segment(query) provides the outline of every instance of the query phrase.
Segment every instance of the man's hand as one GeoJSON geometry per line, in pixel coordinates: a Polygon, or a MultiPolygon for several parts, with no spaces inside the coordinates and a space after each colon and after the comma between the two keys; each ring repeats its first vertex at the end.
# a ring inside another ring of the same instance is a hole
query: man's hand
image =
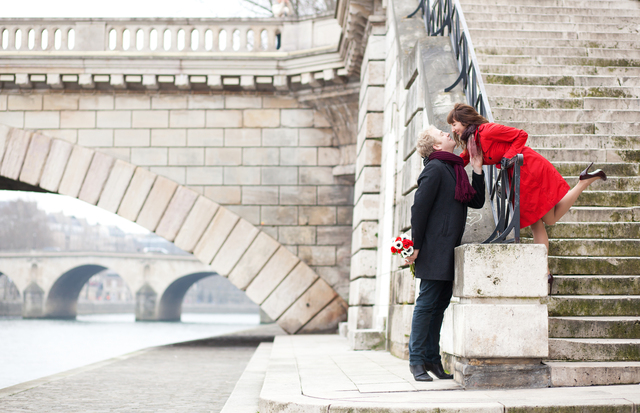
{"type": "Polygon", "coordinates": [[[419,252],[419,250],[415,248],[413,254],[405,259],[405,264],[409,265],[414,263],[418,256],[419,252]]]}

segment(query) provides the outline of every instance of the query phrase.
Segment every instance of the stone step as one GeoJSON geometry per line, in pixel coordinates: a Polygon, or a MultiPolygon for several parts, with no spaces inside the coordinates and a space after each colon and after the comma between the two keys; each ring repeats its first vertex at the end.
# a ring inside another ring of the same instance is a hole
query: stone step
{"type": "Polygon", "coordinates": [[[517,38],[503,38],[483,37],[477,36],[472,39],[475,48],[484,47],[506,46],[515,47],[579,47],[592,48],[635,49],[640,47],[640,39],[622,41],[618,40],[605,39],[597,41],[591,40],[568,39],[560,38],[519,38],[518,33],[513,33],[517,38]]]}
{"type": "MultiPolygon", "coordinates": [[[[507,119],[502,119],[498,116],[494,116],[496,122],[527,131],[528,133],[535,134],[611,134],[615,135],[634,134],[640,130],[640,122],[625,122],[621,121],[615,122],[602,121],[590,122],[534,122],[510,121],[507,119]]],[[[629,161],[639,161],[636,159],[629,159],[629,161]]]]}
{"type": "Polygon", "coordinates": [[[502,13],[488,12],[487,8],[483,12],[467,11],[463,8],[465,19],[470,27],[474,26],[478,22],[495,22],[500,24],[504,22],[532,22],[545,24],[546,23],[577,23],[600,24],[615,24],[636,26],[639,15],[635,16],[623,15],[619,10],[617,15],[610,16],[590,15],[584,15],[577,13],[553,13],[553,9],[548,11],[543,8],[539,9],[534,13],[502,13]]]}
{"type": "MultiPolygon", "coordinates": [[[[560,222],[574,223],[589,222],[640,222],[640,207],[617,208],[615,207],[587,207],[573,206],[562,218],[560,222]]],[[[592,186],[596,186],[595,182],[592,186]]]]}
{"type": "Polygon", "coordinates": [[[566,161],[603,162],[607,162],[607,154],[608,150],[604,149],[584,149],[562,148],[563,149],[532,148],[548,160],[552,162],[557,161],[566,161]]]}
{"type": "Polygon", "coordinates": [[[638,30],[635,24],[613,24],[599,23],[595,24],[587,23],[572,23],[550,22],[541,23],[539,22],[517,22],[503,21],[498,23],[491,21],[475,21],[469,23],[469,27],[475,29],[492,29],[499,25],[501,30],[524,31],[537,31],[541,32],[548,31],[555,32],[559,31],[570,32],[583,32],[600,33],[623,34],[637,34],[638,30]]]}
{"type": "Polygon", "coordinates": [[[483,28],[473,26],[468,28],[472,39],[486,38],[497,39],[547,39],[570,40],[578,40],[599,42],[604,41],[617,41],[634,42],[638,41],[637,34],[629,33],[599,32],[581,31],[577,32],[573,31],[566,31],[562,29],[541,31],[537,29],[523,30],[515,31],[511,29],[505,29],[494,24],[493,27],[483,28]]]}
{"type": "MultiPolygon", "coordinates": [[[[640,191],[640,177],[608,177],[607,181],[599,180],[591,184],[589,188],[590,190],[605,191],[640,191]]],[[[570,186],[573,187],[578,183],[579,177],[565,177],[565,179],[570,186]]]]}
{"type": "Polygon", "coordinates": [[[549,338],[601,338],[624,339],[640,339],[640,317],[549,317],[549,338]]]}
{"type": "Polygon", "coordinates": [[[583,122],[634,122],[640,120],[640,110],[611,110],[589,109],[557,109],[559,108],[545,109],[491,107],[494,118],[504,121],[514,121],[518,120],[522,121],[537,122],[576,123],[583,122]]]}
{"type": "MultiPolygon", "coordinates": [[[[566,276],[556,275],[554,279],[552,294],[557,295],[622,295],[627,294],[640,295],[640,276],[636,275],[632,276],[618,276],[604,275],[596,276],[586,275],[566,276]]],[[[555,240],[550,243],[555,244],[555,240]]]]}
{"type": "Polygon", "coordinates": [[[578,338],[567,339],[549,338],[549,358],[555,360],[596,361],[635,361],[640,360],[640,339],[576,339],[578,338]]]}
{"type": "Polygon", "coordinates": [[[632,87],[586,87],[564,86],[546,86],[507,84],[493,84],[485,83],[485,88],[490,100],[499,97],[520,97],[549,99],[590,97],[613,98],[636,98],[640,97],[640,88],[632,87]]]}
{"type": "Polygon", "coordinates": [[[613,59],[590,57],[568,56],[557,55],[555,56],[540,56],[520,55],[481,55],[477,56],[479,65],[500,64],[525,65],[536,66],[561,66],[604,67],[635,68],[640,67],[640,61],[636,59],[629,59],[625,58],[617,59],[613,59]]]}
{"type": "MultiPolygon", "coordinates": [[[[608,176],[638,176],[640,167],[637,163],[625,162],[627,163],[620,162],[610,163],[598,162],[593,165],[592,169],[600,169],[605,170],[608,176]]],[[[567,177],[574,176],[578,176],[588,165],[588,163],[582,162],[551,162],[554,166],[562,175],[567,177]]]]}
{"type": "Polygon", "coordinates": [[[608,59],[640,59],[640,50],[632,50],[605,48],[567,47],[551,46],[547,47],[539,46],[530,46],[520,47],[514,46],[508,43],[502,46],[483,46],[481,42],[477,45],[474,45],[479,61],[482,61],[482,56],[487,55],[516,56],[553,56],[576,57],[586,57],[608,59]]]}
{"type": "Polygon", "coordinates": [[[627,9],[623,11],[618,9],[600,8],[570,7],[561,5],[559,6],[539,6],[536,2],[535,6],[530,3],[526,5],[500,4],[493,4],[490,6],[483,4],[478,4],[473,2],[463,1],[461,3],[464,14],[471,13],[484,13],[491,12],[504,15],[509,14],[522,14],[526,15],[542,13],[547,14],[565,15],[598,16],[640,16],[640,10],[627,9]]]}
{"type": "MultiPolygon", "coordinates": [[[[633,10],[640,10],[640,6],[635,1],[597,0],[537,0],[535,3],[538,9],[548,7],[564,7],[577,8],[600,9],[633,10]]],[[[503,6],[531,6],[531,0],[472,0],[466,1],[466,0],[461,3],[463,5],[482,5],[486,7],[503,6]]]]}
{"type": "MultiPolygon", "coordinates": [[[[561,221],[551,226],[547,226],[547,232],[549,237],[558,239],[573,238],[600,238],[617,239],[640,238],[640,222],[563,222],[561,221]]],[[[531,237],[531,232],[530,228],[526,228],[521,231],[522,237],[531,237]]]]}
{"type": "Polygon", "coordinates": [[[631,361],[621,362],[573,362],[545,361],[545,364],[549,366],[551,370],[551,382],[553,387],[593,386],[598,385],[631,384],[640,383],[640,362],[631,361]]]}
{"type": "Polygon", "coordinates": [[[219,413],[256,413],[259,409],[260,394],[268,366],[270,355],[273,347],[273,343],[261,343],[256,350],[222,409],[219,413]]]}
{"type": "MultiPolygon", "coordinates": [[[[640,239],[579,239],[576,238],[572,239],[558,239],[549,245],[549,256],[584,257],[638,257],[640,250],[640,239]]],[[[640,266],[637,271],[640,275],[640,266]]]]}
{"type": "MultiPolygon", "coordinates": [[[[548,262],[549,268],[552,274],[565,275],[578,275],[582,274],[597,275],[636,275],[640,274],[640,257],[580,257],[548,256],[548,262]]],[[[637,307],[638,313],[640,316],[640,307],[637,307]]],[[[636,303],[640,306],[640,300],[636,303]]]]}
{"type": "MultiPolygon", "coordinates": [[[[533,148],[548,148],[546,149],[556,148],[560,149],[565,148],[571,149],[576,148],[609,149],[634,149],[640,147],[640,136],[630,136],[592,135],[586,135],[582,134],[576,135],[535,135],[529,134],[527,145],[533,148]]],[[[520,100],[517,98],[503,98],[509,99],[520,100]]]]}
{"type": "Polygon", "coordinates": [[[593,296],[586,295],[582,296],[558,295],[553,295],[548,297],[548,316],[630,316],[635,317],[640,316],[640,296],[625,295],[593,296]]]}
{"type": "Polygon", "coordinates": [[[604,87],[611,88],[620,86],[616,77],[610,76],[580,76],[576,75],[566,76],[523,75],[510,75],[483,73],[483,79],[486,84],[523,85],[548,86],[561,86],[596,87],[604,87]]]}
{"type": "Polygon", "coordinates": [[[602,110],[627,110],[640,111],[640,100],[627,98],[596,98],[596,97],[552,99],[520,97],[497,97],[489,99],[492,110],[499,108],[510,109],[571,109],[602,110]]]}
{"type": "Polygon", "coordinates": [[[579,206],[602,206],[625,207],[630,207],[640,205],[640,191],[595,191],[587,190],[582,193],[574,205],[579,206]]]}
{"type": "MultiPolygon", "coordinates": [[[[640,76],[640,67],[611,67],[589,66],[563,65],[546,65],[542,66],[526,64],[522,65],[518,64],[496,64],[480,64],[480,69],[482,73],[488,73],[508,75],[515,75],[526,76],[530,75],[547,76],[572,76],[576,75],[583,76],[588,75],[622,77],[636,77],[640,76]]],[[[480,58],[483,60],[489,56],[484,55],[480,58]]]]}

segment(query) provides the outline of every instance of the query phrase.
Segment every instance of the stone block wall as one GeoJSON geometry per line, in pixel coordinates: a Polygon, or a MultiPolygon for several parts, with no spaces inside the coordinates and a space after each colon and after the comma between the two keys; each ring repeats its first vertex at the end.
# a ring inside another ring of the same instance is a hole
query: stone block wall
{"type": "Polygon", "coordinates": [[[335,135],[329,123],[320,112],[303,106],[294,98],[259,92],[250,94],[232,93],[216,94],[187,92],[175,93],[53,91],[52,90],[6,90],[0,93],[0,124],[36,131],[106,153],[149,170],[190,188],[223,205],[280,242],[312,268],[346,299],[348,295],[348,283],[351,249],[351,230],[353,211],[353,184],[347,180],[333,175],[332,168],[340,163],[340,152],[335,135]]]}

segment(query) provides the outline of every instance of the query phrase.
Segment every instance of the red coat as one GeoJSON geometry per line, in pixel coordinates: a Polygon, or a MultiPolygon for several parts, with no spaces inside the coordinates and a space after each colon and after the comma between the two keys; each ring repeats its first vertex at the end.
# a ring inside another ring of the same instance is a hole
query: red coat
{"type": "MultiPolygon", "coordinates": [[[[489,165],[500,164],[502,157],[511,158],[521,152],[524,157],[524,163],[521,168],[520,199],[520,224],[521,228],[527,227],[540,219],[558,203],[566,194],[570,188],[566,181],[548,160],[530,148],[525,145],[528,135],[525,131],[493,123],[478,125],[476,135],[479,139],[483,153],[483,165],[489,165]]],[[[469,155],[466,150],[461,154],[466,166],[469,162],[469,155]]]]}

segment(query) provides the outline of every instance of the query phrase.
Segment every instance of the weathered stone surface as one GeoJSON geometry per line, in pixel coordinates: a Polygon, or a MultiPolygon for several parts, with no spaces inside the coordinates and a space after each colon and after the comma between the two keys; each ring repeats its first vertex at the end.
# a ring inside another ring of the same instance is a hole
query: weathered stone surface
{"type": "Polygon", "coordinates": [[[353,255],[351,262],[351,268],[350,279],[354,280],[360,277],[372,277],[376,275],[376,271],[377,253],[375,250],[361,250],[353,255]]]}
{"type": "Polygon", "coordinates": [[[358,278],[350,283],[349,301],[349,305],[371,305],[375,304],[375,300],[376,278],[358,278]]]}
{"type": "Polygon", "coordinates": [[[219,205],[203,196],[199,196],[185,220],[178,233],[174,241],[175,245],[187,252],[192,252],[205,230],[208,226],[219,207],[219,205]]]}
{"type": "Polygon", "coordinates": [[[12,129],[9,134],[7,141],[1,168],[0,169],[0,175],[15,180],[17,180],[20,174],[27,152],[31,140],[32,132],[25,131],[20,129],[12,129]]]}
{"type": "Polygon", "coordinates": [[[155,231],[156,228],[165,211],[177,188],[178,184],[162,176],[158,176],[153,185],[136,221],[138,224],[151,231],[155,231]]]}
{"type": "Polygon", "coordinates": [[[249,285],[246,290],[247,296],[253,301],[258,304],[262,304],[269,295],[296,265],[300,260],[285,248],[281,246],[264,266],[249,285]]]}
{"type": "Polygon", "coordinates": [[[259,230],[254,226],[244,219],[240,219],[229,236],[216,255],[211,264],[212,268],[219,274],[226,278],[258,234],[259,230]]]}
{"type": "Polygon", "coordinates": [[[349,334],[358,330],[365,329],[372,329],[373,310],[373,306],[350,306],[348,310],[348,326],[349,334]]]}
{"type": "Polygon", "coordinates": [[[74,146],[72,151],[59,187],[58,192],[61,194],[73,197],[77,197],[81,188],[83,182],[90,165],[95,152],[93,150],[79,146],[74,146]]]}
{"type": "Polygon", "coordinates": [[[308,246],[304,245],[298,247],[298,256],[309,265],[336,265],[336,246],[308,246]]]}
{"type": "Polygon", "coordinates": [[[198,198],[198,194],[191,190],[182,186],[179,186],[169,204],[156,230],[156,234],[170,241],[173,241],[181,228],[187,216],[198,198]]]}
{"type": "Polygon", "coordinates": [[[291,334],[299,330],[337,296],[334,290],[323,280],[318,278],[314,284],[292,305],[278,320],[278,324],[286,331],[291,334]]]}
{"type": "Polygon", "coordinates": [[[210,264],[216,254],[225,241],[227,237],[238,221],[240,217],[229,210],[225,208],[218,208],[217,212],[196,246],[194,250],[194,255],[199,259],[206,264],[210,264]]]}
{"type": "Polygon", "coordinates": [[[377,220],[379,215],[380,209],[380,195],[376,194],[363,194],[358,200],[354,207],[353,216],[353,221],[356,226],[363,221],[368,221],[377,220]]]}
{"type": "Polygon", "coordinates": [[[280,148],[280,161],[281,165],[286,166],[292,166],[296,165],[305,166],[310,166],[317,165],[317,161],[318,157],[316,148],[301,148],[280,148]]]}
{"type": "Polygon", "coordinates": [[[380,350],[385,348],[386,339],[383,331],[372,329],[362,329],[354,331],[349,331],[348,333],[349,347],[354,350],[380,350]]]}
{"type": "Polygon", "coordinates": [[[275,146],[279,147],[288,146],[298,146],[298,140],[299,130],[294,128],[279,128],[277,129],[263,129],[262,134],[262,146],[275,146]]]}
{"type": "Polygon", "coordinates": [[[278,241],[285,245],[312,244],[316,243],[316,227],[300,226],[280,226],[278,229],[278,241]]]}
{"type": "Polygon", "coordinates": [[[279,190],[277,186],[242,186],[242,204],[247,205],[277,205],[279,197],[279,190]]]}
{"type": "Polygon", "coordinates": [[[206,110],[206,124],[207,128],[224,128],[228,127],[233,128],[241,128],[243,125],[242,115],[242,111],[238,110],[206,110]]]}
{"type": "Polygon", "coordinates": [[[278,127],[280,124],[280,111],[276,109],[249,109],[244,111],[243,118],[245,127],[278,127]]]}
{"type": "Polygon", "coordinates": [[[336,213],[337,215],[336,207],[332,206],[307,206],[299,208],[299,214],[298,225],[336,225],[336,213]]]}
{"type": "Polygon", "coordinates": [[[51,192],[57,192],[70,155],[73,148],[73,145],[65,141],[57,139],[54,139],[51,145],[50,153],[45,164],[40,181],[40,187],[51,192]]]}
{"type": "Polygon", "coordinates": [[[261,183],[264,185],[296,185],[298,182],[298,167],[261,167],[261,183]]]}
{"type": "Polygon", "coordinates": [[[229,280],[237,287],[242,290],[246,289],[253,279],[272,256],[279,247],[278,241],[261,231],[249,247],[235,267],[228,276],[229,280]]]}
{"type": "Polygon", "coordinates": [[[296,225],[297,221],[297,207],[281,206],[262,206],[261,209],[262,225],[296,225]]]}
{"type": "Polygon", "coordinates": [[[459,297],[543,297],[547,295],[547,260],[545,247],[540,245],[512,244],[466,244],[455,249],[456,274],[454,285],[454,296],[459,297]]]}
{"type": "Polygon", "coordinates": [[[98,152],[96,152],[93,158],[79,194],[78,198],[93,205],[97,203],[100,197],[102,191],[108,178],[112,167],[115,161],[114,157],[98,152]]]}
{"type": "Polygon", "coordinates": [[[304,109],[283,109],[282,112],[282,125],[288,127],[309,127],[313,126],[314,117],[314,113],[312,110],[304,109]]]}
{"type": "Polygon", "coordinates": [[[318,186],[318,205],[346,205],[352,204],[353,200],[353,187],[346,185],[335,185],[331,186],[318,186]]]}
{"type": "Polygon", "coordinates": [[[36,186],[40,180],[41,174],[48,156],[52,140],[50,137],[39,134],[33,134],[25,158],[20,175],[20,181],[36,186]]]}
{"type": "Polygon", "coordinates": [[[334,334],[338,329],[339,323],[345,322],[347,318],[347,313],[348,307],[346,302],[341,297],[337,296],[331,303],[324,308],[299,330],[297,334],[334,334]]]}
{"type": "Polygon", "coordinates": [[[353,230],[351,244],[351,249],[352,253],[355,253],[361,249],[365,249],[376,248],[378,243],[377,232],[378,234],[378,223],[374,221],[363,221],[353,230]]]}
{"type": "Polygon", "coordinates": [[[273,319],[278,319],[296,299],[302,295],[318,277],[312,269],[302,262],[299,263],[276,288],[260,307],[273,319]]]}
{"type": "Polygon", "coordinates": [[[107,180],[103,191],[98,202],[97,206],[110,212],[116,213],[132,178],[136,167],[129,163],[120,160],[116,160],[107,180]]]}
{"type": "Polygon", "coordinates": [[[0,160],[2,159],[6,146],[7,141],[9,136],[12,129],[8,126],[0,124],[0,160]]]}
{"type": "Polygon", "coordinates": [[[316,186],[282,186],[280,189],[280,205],[312,205],[316,204],[316,186]]]}
{"type": "Polygon", "coordinates": [[[157,175],[142,168],[138,167],[135,171],[133,176],[120,205],[117,211],[117,214],[130,221],[135,222],[142,207],[157,176],[157,175]]]}

